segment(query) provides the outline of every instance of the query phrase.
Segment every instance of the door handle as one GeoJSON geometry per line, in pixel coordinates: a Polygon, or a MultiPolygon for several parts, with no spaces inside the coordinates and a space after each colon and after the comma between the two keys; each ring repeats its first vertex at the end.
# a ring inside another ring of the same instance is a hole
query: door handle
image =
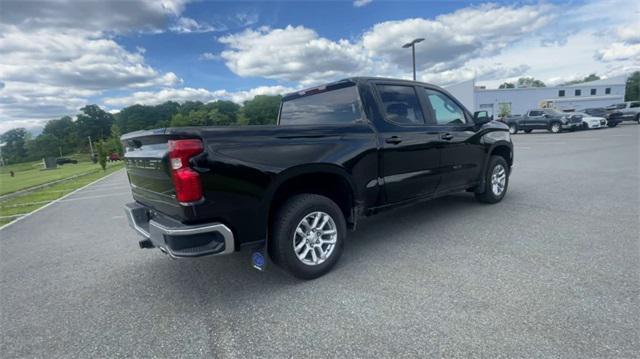
{"type": "Polygon", "coordinates": [[[441,135],[441,139],[443,140],[447,140],[448,141],[453,139],[455,137],[451,134],[449,133],[445,133],[441,135]]]}
{"type": "Polygon", "coordinates": [[[391,136],[393,137],[386,138],[385,141],[386,143],[393,144],[398,144],[402,142],[402,139],[400,137],[396,136],[391,136]]]}

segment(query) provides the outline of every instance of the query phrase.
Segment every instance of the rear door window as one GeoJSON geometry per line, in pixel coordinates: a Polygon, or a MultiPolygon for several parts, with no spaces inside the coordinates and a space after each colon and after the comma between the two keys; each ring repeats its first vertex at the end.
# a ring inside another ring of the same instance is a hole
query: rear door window
{"type": "Polygon", "coordinates": [[[360,107],[359,96],[355,86],[350,86],[290,99],[283,102],[280,115],[279,125],[342,124],[352,123],[362,118],[360,107]]]}
{"type": "Polygon", "coordinates": [[[541,111],[530,111],[529,113],[529,117],[543,116],[543,112],[541,111]]]}
{"type": "Polygon", "coordinates": [[[425,125],[424,117],[414,86],[392,85],[386,85],[378,84],[376,86],[380,95],[386,116],[388,121],[401,125],[425,125]]]}

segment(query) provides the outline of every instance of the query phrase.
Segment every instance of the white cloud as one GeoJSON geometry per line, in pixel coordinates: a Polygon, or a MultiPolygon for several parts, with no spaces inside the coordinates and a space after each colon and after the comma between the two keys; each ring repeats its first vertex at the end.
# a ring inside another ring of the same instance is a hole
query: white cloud
{"type": "Polygon", "coordinates": [[[179,33],[201,33],[221,31],[227,30],[225,26],[214,26],[204,22],[199,22],[191,18],[185,17],[179,17],[176,21],[169,29],[174,32],[179,33]]]}
{"type": "MultiPolygon", "coordinates": [[[[469,61],[480,56],[495,55],[524,36],[528,36],[541,29],[553,19],[553,6],[544,4],[520,6],[499,6],[492,3],[473,7],[465,8],[452,13],[439,16],[433,20],[418,18],[378,23],[368,30],[359,38],[352,40],[331,40],[320,36],[314,30],[301,26],[289,26],[278,29],[263,28],[247,30],[219,38],[220,42],[228,46],[221,55],[229,69],[241,77],[260,77],[297,82],[306,85],[356,75],[372,75],[396,77],[408,77],[411,66],[410,50],[400,48],[403,44],[415,38],[426,38],[423,42],[416,46],[416,58],[418,71],[430,74],[421,77],[452,81],[476,72],[481,66],[462,68],[469,61]]],[[[522,68],[523,63],[509,65],[496,73],[507,73],[513,68],[522,68]]]]}
{"type": "Polygon", "coordinates": [[[74,113],[88,102],[89,97],[99,97],[104,90],[125,89],[135,89],[158,86],[172,86],[182,82],[174,72],[161,73],[145,63],[144,55],[146,50],[139,47],[134,51],[129,51],[117,43],[108,33],[124,33],[130,31],[148,31],[162,27],[167,17],[177,15],[182,11],[185,1],[119,1],[109,2],[87,1],[78,2],[64,1],[9,1],[2,2],[3,15],[0,19],[0,74],[4,84],[0,91],[0,121],[5,128],[7,124],[28,123],[31,127],[40,125],[46,120],[74,113]]]}
{"type": "Polygon", "coordinates": [[[97,90],[125,87],[135,87],[157,85],[173,85],[180,81],[174,73],[161,74],[146,64],[142,54],[129,52],[112,40],[98,37],[90,33],[83,33],[76,31],[54,32],[46,30],[27,32],[7,26],[1,38],[0,51],[4,54],[0,59],[0,77],[7,81],[17,81],[59,86],[66,86],[97,90]]]}
{"type": "Polygon", "coordinates": [[[493,63],[491,64],[481,64],[474,66],[465,66],[461,68],[432,73],[428,72],[423,72],[420,77],[421,81],[438,84],[443,86],[462,82],[473,79],[480,81],[484,79],[503,78],[508,78],[517,77],[526,74],[531,68],[527,65],[521,65],[512,67],[499,63],[493,63]]]}
{"type": "Polygon", "coordinates": [[[199,57],[200,60],[209,61],[217,60],[220,59],[220,56],[212,53],[210,52],[204,52],[206,53],[202,53],[199,57]]]}
{"type": "Polygon", "coordinates": [[[380,58],[402,68],[409,68],[411,61],[409,50],[400,48],[402,45],[416,38],[424,38],[424,41],[416,45],[416,64],[418,69],[433,72],[442,72],[459,67],[473,57],[495,54],[524,35],[539,30],[553,18],[551,5],[511,6],[500,6],[493,4],[487,4],[476,7],[464,8],[450,14],[440,15],[433,20],[417,18],[395,21],[389,21],[377,24],[363,35],[362,41],[371,56],[380,58]]]}
{"type": "Polygon", "coordinates": [[[33,29],[44,28],[71,28],[92,31],[127,32],[133,30],[158,31],[166,26],[168,16],[178,16],[183,10],[188,0],[143,0],[111,1],[89,0],[78,1],[66,0],[3,0],[2,5],[2,23],[33,29]]]}
{"type": "Polygon", "coordinates": [[[257,23],[259,18],[258,14],[253,12],[239,12],[235,14],[233,21],[237,26],[245,27],[253,25],[257,23]]]}
{"type": "Polygon", "coordinates": [[[192,88],[188,87],[180,88],[165,88],[158,91],[142,91],[133,93],[127,96],[105,98],[102,103],[109,107],[122,107],[136,104],[155,105],[163,103],[167,101],[183,102],[188,101],[195,101],[208,102],[218,100],[230,100],[237,103],[242,103],[253,98],[258,95],[271,95],[282,94],[294,91],[295,89],[278,85],[279,86],[263,86],[250,89],[232,92],[225,90],[218,90],[212,91],[202,88],[192,88]]]}
{"type": "Polygon", "coordinates": [[[616,42],[603,49],[597,50],[595,55],[595,59],[607,62],[614,61],[637,59],[640,58],[640,44],[628,44],[621,42],[616,42]]]}
{"type": "Polygon", "coordinates": [[[362,7],[367,5],[371,3],[374,0],[354,0],[353,2],[353,6],[356,7],[362,7]]]}
{"type": "Polygon", "coordinates": [[[321,37],[313,30],[300,26],[288,26],[282,29],[270,29],[265,27],[255,30],[248,29],[242,32],[221,37],[219,41],[229,47],[220,54],[230,70],[241,76],[258,76],[273,79],[294,81],[306,84],[359,72],[368,61],[367,57],[362,48],[345,40],[332,41],[321,37]]]}

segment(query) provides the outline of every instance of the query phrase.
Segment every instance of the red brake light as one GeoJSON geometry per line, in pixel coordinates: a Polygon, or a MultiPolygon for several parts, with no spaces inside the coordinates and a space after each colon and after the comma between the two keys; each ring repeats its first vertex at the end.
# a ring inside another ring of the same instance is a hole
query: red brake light
{"type": "Polygon", "coordinates": [[[184,140],[172,140],[168,141],[170,164],[172,173],[172,177],[176,192],[176,197],[179,202],[184,203],[196,202],[202,199],[203,195],[201,182],[198,173],[189,167],[189,159],[202,152],[204,148],[202,142],[196,139],[186,139],[184,140]]]}

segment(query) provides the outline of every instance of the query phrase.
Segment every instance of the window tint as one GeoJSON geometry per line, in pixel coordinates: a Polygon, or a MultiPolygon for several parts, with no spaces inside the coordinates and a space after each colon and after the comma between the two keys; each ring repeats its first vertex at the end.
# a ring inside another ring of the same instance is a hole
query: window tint
{"type": "Polygon", "coordinates": [[[564,97],[565,95],[565,90],[559,90],[558,95],[560,97],[564,97]]]}
{"type": "Polygon", "coordinates": [[[438,125],[457,125],[464,124],[467,122],[463,111],[453,100],[443,93],[429,89],[424,89],[429,103],[431,107],[431,112],[435,119],[438,125]]]}
{"type": "Polygon", "coordinates": [[[280,125],[332,124],[347,123],[351,123],[361,118],[358,96],[355,85],[288,100],[283,102],[280,117],[280,125]]]}
{"type": "Polygon", "coordinates": [[[576,97],[577,96],[581,96],[581,91],[580,89],[576,89],[574,93],[576,97]]]}
{"type": "Polygon", "coordinates": [[[591,89],[590,91],[590,95],[596,95],[597,91],[596,89],[591,89]]]}
{"type": "Polygon", "coordinates": [[[640,107],[640,102],[631,102],[629,107],[631,108],[635,108],[640,107]]]}
{"type": "Polygon", "coordinates": [[[610,94],[611,92],[611,88],[605,88],[605,94],[610,94]]]}
{"type": "Polygon", "coordinates": [[[415,90],[412,86],[384,85],[377,85],[388,120],[401,125],[420,125],[424,124],[424,118],[415,90]]]}
{"type": "Polygon", "coordinates": [[[529,114],[529,116],[542,116],[543,114],[543,112],[541,111],[530,111],[529,114]]]}

